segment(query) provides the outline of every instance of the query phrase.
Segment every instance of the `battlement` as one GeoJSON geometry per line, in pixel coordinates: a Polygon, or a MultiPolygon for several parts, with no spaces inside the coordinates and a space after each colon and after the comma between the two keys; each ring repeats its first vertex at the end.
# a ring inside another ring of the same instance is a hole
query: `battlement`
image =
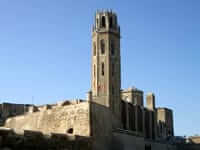
{"type": "Polygon", "coordinates": [[[57,102],[57,106],[59,106],[72,105],[79,104],[83,102],[86,102],[86,100],[78,99],[74,99],[72,100],[66,100],[57,102]]]}
{"type": "Polygon", "coordinates": [[[99,15],[110,15],[117,16],[117,14],[111,9],[104,9],[100,10],[98,9],[95,14],[97,15],[101,14],[99,15]]]}
{"type": "Polygon", "coordinates": [[[143,93],[143,91],[133,86],[133,87],[128,88],[126,89],[122,89],[121,92],[133,92],[131,91],[139,92],[143,93]]]}
{"type": "Polygon", "coordinates": [[[57,108],[58,107],[62,107],[67,106],[74,105],[87,102],[86,100],[80,99],[75,99],[71,100],[65,100],[59,101],[55,104],[49,104],[37,106],[38,111],[43,111],[57,108]]]}
{"type": "Polygon", "coordinates": [[[6,119],[10,117],[18,116],[19,115],[23,115],[27,113],[32,113],[45,110],[52,109],[58,107],[69,105],[73,105],[82,103],[86,102],[86,100],[80,99],[75,99],[71,100],[67,100],[59,101],[55,104],[47,104],[38,106],[30,104],[22,104],[8,103],[4,103],[0,104],[0,119],[6,119]]]}

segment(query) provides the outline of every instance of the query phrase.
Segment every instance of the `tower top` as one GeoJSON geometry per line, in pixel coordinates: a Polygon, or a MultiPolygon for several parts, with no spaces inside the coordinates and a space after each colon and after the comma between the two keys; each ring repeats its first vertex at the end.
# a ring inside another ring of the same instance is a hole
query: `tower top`
{"type": "Polygon", "coordinates": [[[93,30],[91,31],[96,32],[109,32],[118,33],[119,35],[120,31],[120,28],[117,21],[117,17],[116,13],[111,10],[100,10],[102,11],[97,10],[95,14],[95,22],[93,26],[93,30]]]}
{"type": "Polygon", "coordinates": [[[117,16],[115,12],[112,11],[112,9],[106,9],[98,10],[97,8],[96,15],[100,14],[109,15],[113,15],[117,16]]]}

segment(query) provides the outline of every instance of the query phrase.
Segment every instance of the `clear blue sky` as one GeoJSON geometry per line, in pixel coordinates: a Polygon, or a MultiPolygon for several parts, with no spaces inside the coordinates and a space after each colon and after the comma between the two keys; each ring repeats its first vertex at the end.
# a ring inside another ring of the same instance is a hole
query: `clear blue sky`
{"type": "Polygon", "coordinates": [[[171,107],[174,111],[174,115],[175,131],[176,135],[191,135],[196,133],[200,133],[200,77],[200,14],[200,0],[195,0],[191,1],[187,0],[125,0],[49,0],[16,0],[14,1],[2,0],[0,2],[0,101],[20,103],[32,103],[32,96],[34,96],[33,102],[36,104],[53,103],[62,99],[85,98],[85,94],[90,88],[91,40],[91,27],[93,23],[96,9],[107,8],[112,8],[118,15],[122,35],[121,44],[122,84],[122,88],[126,88],[134,85],[145,92],[151,91],[156,94],[156,105],[162,107],[171,107]]]}

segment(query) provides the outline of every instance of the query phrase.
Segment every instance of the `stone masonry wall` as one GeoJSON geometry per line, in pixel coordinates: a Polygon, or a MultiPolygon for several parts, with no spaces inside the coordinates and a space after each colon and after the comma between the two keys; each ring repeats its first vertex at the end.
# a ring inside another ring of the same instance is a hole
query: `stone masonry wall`
{"type": "Polygon", "coordinates": [[[10,117],[15,117],[13,116],[21,115],[28,111],[28,107],[32,105],[19,104],[9,103],[3,103],[1,104],[0,105],[0,126],[2,126],[3,125],[5,120],[10,117]]]}
{"type": "Polygon", "coordinates": [[[112,137],[112,133],[113,129],[120,128],[121,128],[121,123],[120,119],[115,116],[109,108],[99,104],[92,102],[90,103],[91,123],[91,128],[92,132],[91,133],[93,140],[93,149],[96,150],[110,150],[112,149],[111,145],[112,137]]]}
{"type": "MultiPolygon", "coordinates": [[[[177,150],[175,145],[171,145],[166,143],[160,143],[153,140],[148,140],[143,137],[137,136],[135,136],[130,132],[126,130],[117,130],[113,132],[112,149],[115,150],[177,150]]],[[[189,148],[188,150],[190,150],[189,148]]]]}
{"type": "Polygon", "coordinates": [[[76,135],[87,136],[91,135],[90,134],[90,125],[89,108],[89,104],[86,100],[85,102],[81,102],[73,104],[67,105],[58,105],[55,107],[37,112],[30,113],[20,116],[10,118],[6,120],[5,127],[16,129],[31,130],[36,131],[40,131],[46,134],[47,132],[47,134],[51,132],[60,133],[68,133],[76,135]]]}

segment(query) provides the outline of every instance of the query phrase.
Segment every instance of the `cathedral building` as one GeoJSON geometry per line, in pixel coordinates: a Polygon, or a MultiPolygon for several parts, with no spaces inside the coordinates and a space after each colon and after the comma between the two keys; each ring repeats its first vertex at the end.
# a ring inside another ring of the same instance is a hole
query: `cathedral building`
{"type": "Polygon", "coordinates": [[[174,149],[173,145],[167,144],[167,139],[174,136],[173,117],[173,111],[168,108],[161,108],[156,106],[156,97],[154,93],[144,93],[143,91],[134,87],[126,89],[121,89],[121,66],[120,43],[120,39],[121,35],[120,31],[120,27],[116,13],[109,11],[97,11],[95,17],[94,24],[92,27],[92,38],[91,58],[92,62],[91,67],[91,89],[87,94],[87,98],[84,100],[79,99],[62,101],[52,105],[36,106],[28,105],[20,106],[19,110],[16,108],[19,106],[11,107],[12,104],[5,103],[0,105],[1,118],[5,119],[4,127],[5,127],[17,130],[24,130],[39,131],[45,134],[55,133],[88,137],[92,139],[92,150],[112,150],[110,149],[124,150],[134,149],[141,150],[161,150],[174,149]],[[144,104],[144,97],[146,97],[146,107],[144,104]]]}
{"type": "Polygon", "coordinates": [[[137,135],[152,139],[166,138],[169,136],[173,136],[173,117],[172,110],[165,108],[156,108],[155,103],[155,96],[152,92],[147,94],[146,99],[147,107],[144,106],[143,97],[143,91],[136,88],[121,89],[121,67],[120,44],[120,27],[118,23],[117,16],[114,12],[97,12],[94,25],[92,31],[92,86],[91,95],[89,100],[98,104],[106,107],[110,109],[115,117],[119,120],[121,120],[121,128],[126,130],[133,131],[137,135]]]}

